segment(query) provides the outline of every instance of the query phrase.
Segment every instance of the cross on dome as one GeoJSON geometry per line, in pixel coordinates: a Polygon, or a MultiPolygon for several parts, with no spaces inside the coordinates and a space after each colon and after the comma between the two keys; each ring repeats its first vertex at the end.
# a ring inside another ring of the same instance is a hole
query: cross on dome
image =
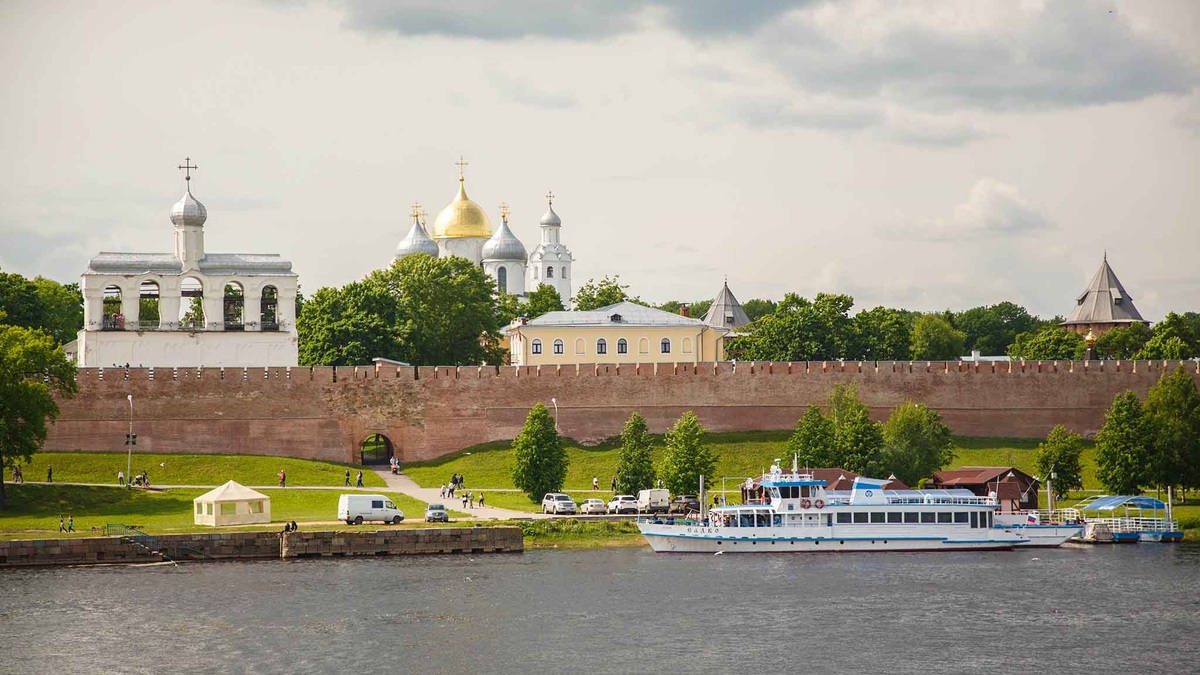
{"type": "Polygon", "coordinates": [[[548,202],[549,205],[552,206],[553,202],[554,195],[551,189],[546,195],[548,202]]]}
{"type": "Polygon", "coordinates": [[[506,222],[510,213],[510,209],[508,204],[506,202],[502,202],[499,206],[500,212],[503,220],[506,222]]]}
{"type": "Polygon", "coordinates": [[[421,216],[423,212],[419,201],[414,201],[412,205],[410,215],[415,219],[421,216]]]}
{"type": "Polygon", "coordinates": [[[465,176],[464,169],[469,163],[464,160],[463,156],[460,155],[459,160],[454,164],[459,167],[460,173],[460,181],[464,180],[465,176]]]}
{"type": "Polygon", "coordinates": [[[199,167],[190,164],[190,157],[185,157],[185,164],[177,167],[180,170],[185,170],[185,181],[188,181],[190,184],[190,170],[196,169],[199,167]]]}

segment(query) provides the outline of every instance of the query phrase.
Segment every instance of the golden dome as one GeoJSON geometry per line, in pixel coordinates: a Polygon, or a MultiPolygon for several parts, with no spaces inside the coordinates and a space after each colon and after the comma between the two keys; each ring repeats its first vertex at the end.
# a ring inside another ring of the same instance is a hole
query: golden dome
{"type": "Polygon", "coordinates": [[[464,180],[460,176],[460,186],[456,198],[441,211],[436,218],[432,233],[433,239],[454,238],[479,238],[488,239],[493,235],[490,221],[485,211],[477,204],[469,199],[465,191],[464,180]]]}

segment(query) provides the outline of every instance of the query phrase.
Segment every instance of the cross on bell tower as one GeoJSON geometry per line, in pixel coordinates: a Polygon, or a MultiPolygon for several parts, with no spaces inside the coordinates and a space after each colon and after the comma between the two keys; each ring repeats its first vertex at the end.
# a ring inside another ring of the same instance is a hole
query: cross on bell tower
{"type": "Polygon", "coordinates": [[[185,179],[190,185],[190,171],[198,168],[198,166],[190,164],[190,157],[185,157],[185,165],[179,165],[177,168],[180,170],[185,170],[185,179]]]}

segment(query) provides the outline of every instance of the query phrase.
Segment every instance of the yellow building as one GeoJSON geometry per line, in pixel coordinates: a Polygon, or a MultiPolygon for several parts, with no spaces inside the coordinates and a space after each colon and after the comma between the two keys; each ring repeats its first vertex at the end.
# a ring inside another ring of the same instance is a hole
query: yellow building
{"type": "Polygon", "coordinates": [[[519,319],[506,328],[511,364],[522,366],[591,363],[662,363],[719,361],[724,359],[724,338],[729,329],[707,325],[703,321],[628,302],[623,302],[593,310],[551,312],[531,320],[519,319]]]}

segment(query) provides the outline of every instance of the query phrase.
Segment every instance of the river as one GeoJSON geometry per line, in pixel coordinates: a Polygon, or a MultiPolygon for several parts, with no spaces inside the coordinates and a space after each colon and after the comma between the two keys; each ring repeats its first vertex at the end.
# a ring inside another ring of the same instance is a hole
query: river
{"type": "Polygon", "coordinates": [[[647,547],[581,551],[531,551],[527,553],[187,564],[182,566],[53,568],[0,571],[0,671],[18,673],[352,673],[397,672],[493,675],[500,673],[932,673],[1194,673],[1200,656],[1200,545],[1137,544],[1007,552],[919,554],[653,554],[647,547]]]}

